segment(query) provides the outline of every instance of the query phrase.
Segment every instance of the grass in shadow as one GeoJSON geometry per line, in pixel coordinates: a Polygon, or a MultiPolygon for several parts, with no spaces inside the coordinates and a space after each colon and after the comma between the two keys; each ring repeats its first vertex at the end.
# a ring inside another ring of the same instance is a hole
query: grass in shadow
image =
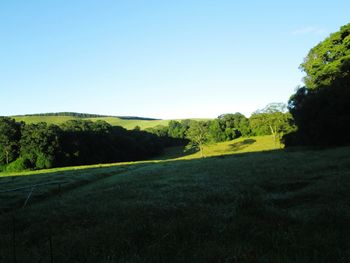
{"type": "Polygon", "coordinates": [[[229,145],[231,150],[237,152],[235,151],[240,151],[252,144],[256,142],[256,140],[254,139],[245,139],[245,140],[231,144],[229,145]]]}
{"type": "MultiPolygon", "coordinates": [[[[50,229],[52,236],[54,262],[349,262],[350,232],[348,225],[350,218],[350,165],[350,147],[323,151],[301,151],[287,152],[283,150],[267,151],[263,153],[246,153],[190,160],[177,160],[129,165],[120,170],[118,166],[98,169],[77,170],[65,176],[93,176],[105,172],[111,175],[67,191],[60,196],[52,195],[23,209],[16,209],[0,216],[0,262],[13,262],[12,215],[16,220],[16,249],[18,262],[50,262],[48,235],[50,229]]],[[[6,179],[0,178],[0,185],[6,188],[6,179]]],[[[35,176],[28,176],[22,180],[38,180],[35,176]]],[[[59,174],[51,174],[52,179],[59,174]]]]}
{"type": "Polygon", "coordinates": [[[172,147],[166,148],[162,154],[162,155],[153,158],[153,160],[165,160],[181,158],[192,155],[198,152],[199,151],[193,148],[187,150],[185,146],[174,146],[176,147],[172,147]]]}

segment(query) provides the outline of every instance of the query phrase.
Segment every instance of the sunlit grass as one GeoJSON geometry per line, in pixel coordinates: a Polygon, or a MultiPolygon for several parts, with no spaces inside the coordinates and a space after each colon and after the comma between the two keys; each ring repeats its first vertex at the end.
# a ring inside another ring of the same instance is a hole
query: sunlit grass
{"type": "MultiPolygon", "coordinates": [[[[259,137],[243,138],[239,138],[231,141],[218,143],[214,144],[209,144],[204,147],[203,153],[205,157],[206,157],[235,154],[239,153],[264,151],[276,149],[276,145],[275,144],[272,136],[257,136],[259,137]]],[[[195,153],[181,158],[185,159],[200,158],[200,152],[195,153]]]]}
{"type": "MultiPolygon", "coordinates": [[[[207,157],[209,157],[236,154],[240,153],[257,152],[266,151],[283,148],[283,145],[278,144],[276,145],[272,136],[256,136],[258,137],[240,138],[231,141],[209,144],[205,145],[203,151],[205,159],[207,157]]],[[[153,158],[154,160],[161,159],[192,159],[201,158],[200,152],[191,150],[192,149],[186,149],[186,147],[173,147],[165,149],[165,150],[162,156],[153,158]]]]}

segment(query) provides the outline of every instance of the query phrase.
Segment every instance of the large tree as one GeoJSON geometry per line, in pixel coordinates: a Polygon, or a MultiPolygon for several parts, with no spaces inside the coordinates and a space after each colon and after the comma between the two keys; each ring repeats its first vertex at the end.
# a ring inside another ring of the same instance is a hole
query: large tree
{"type": "Polygon", "coordinates": [[[21,156],[30,161],[32,168],[36,168],[40,169],[45,168],[50,168],[54,166],[60,152],[60,142],[61,130],[58,126],[54,125],[48,125],[47,123],[41,122],[42,123],[25,125],[22,132],[22,136],[20,142],[21,147],[20,152],[21,156]]]}
{"type": "Polygon", "coordinates": [[[286,111],[288,106],[283,103],[270,103],[262,109],[257,111],[251,116],[250,123],[252,128],[258,135],[262,135],[269,134],[273,135],[274,139],[275,146],[277,146],[277,142],[280,142],[281,139],[285,134],[295,130],[292,117],[290,113],[286,111]]]}
{"type": "Polygon", "coordinates": [[[231,140],[237,137],[237,133],[238,131],[238,136],[246,136],[250,135],[249,120],[242,114],[238,112],[237,112],[233,114],[223,114],[219,116],[218,115],[218,119],[224,129],[228,129],[228,131],[233,131],[233,135],[232,138],[227,139],[231,140]]]}
{"type": "Polygon", "coordinates": [[[200,121],[192,121],[186,133],[186,137],[190,140],[190,147],[192,147],[196,148],[200,151],[201,157],[204,157],[203,150],[204,145],[208,142],[209,138],[208,133],[208,122],[200,121]]]}
{"type": "Polygon", "coordinates": [[[350,109],[349,105],[350,97],[350,24],[341,27],[339,31],[332,34],[323,41],[311,49],[304,61],[301,65],[301,69],[306,73],[304,80],[305,86],[298,89],[296,93],[291,96],[288,105],[298,127],[298,131],[286,137],[286,141],[287,145],[299,144],[320,145],[341,145],[350,143],[350,131],[349,127],[350,117],[350,109]]]}
{"type": "Polygon", "coordinates": [[[317,89],[321,87],[333,85],[334,81],[338,81],[342,79],[346,80],[350,80],[350,23],[342,27],[341,27],[339,31],[334,33],[310,50],[300,67],[306,74],[304,80],[305,84],[308,89],[317,89]]]}
{"type": "Polygon", "coordinates": [[[7,164],[13,161],[18,157],[19,153],[19,142],[21,135],[21,124],[10,118],[6,117],[0,117],[0,164],[7,164]]]}

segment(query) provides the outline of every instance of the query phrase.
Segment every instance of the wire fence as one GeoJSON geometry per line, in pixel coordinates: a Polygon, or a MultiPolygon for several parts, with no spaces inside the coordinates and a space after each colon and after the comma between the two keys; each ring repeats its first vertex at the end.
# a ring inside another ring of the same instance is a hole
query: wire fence
{"type": "MultiPolygon", "coordinates": [[[[19,187],[0,191],[0,195],[4,193],[9,193],[13,192],[22,191],[26,189],[30,189],[28,193],[25,197],[23,204],[21,207],[24,208],[30,204],[31,197],[32,197],[35,191],[41,187],[51,185],[57,185],[57,192],[60,197],[62,190],[62,185],[68,183],[68,182],[63,181],[65,182],[54,182],[40,183],[27,186],[19,187]]],[[[17,243],[17,223],[15,215],[15,213],[12,213],[11,225],[11,246],[13,262],[18,263],[18,259],[17,254],[18,250],[17,243]]],[[[52,233],[50,225],[48,227],[48,238],[49,248],[50,262],[52,263],[54,262],[53,245],[52,237],[52,233]]]]}

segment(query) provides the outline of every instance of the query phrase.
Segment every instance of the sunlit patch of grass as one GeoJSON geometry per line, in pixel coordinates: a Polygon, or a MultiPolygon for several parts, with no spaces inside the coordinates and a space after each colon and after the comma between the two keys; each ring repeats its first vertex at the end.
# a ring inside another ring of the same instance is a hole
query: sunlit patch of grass
{"type": "MultiPolygon", "coordinates": [[[[228,155],[240,153],[255,152],[265,151],[277,149],[281,149],[279,144],[277,148],[275,144],[272,136],[256,136],[258,137],[244,138],[240,138],[230,141],[211,144],[205,145],[203,152],[205,157],[219,156],[224,155],[228,155]]],[[[190,152],[186,154],[185,148],[176,147],[178,148],[172,149],[172,151],[178,151],[179,159],[189,159],[200,158],[200,152],[190,152]]],[[[169,157],[176,157],[175,153],[170,154],[167,152],[165,152],[169,154],[169,157]]]]}

